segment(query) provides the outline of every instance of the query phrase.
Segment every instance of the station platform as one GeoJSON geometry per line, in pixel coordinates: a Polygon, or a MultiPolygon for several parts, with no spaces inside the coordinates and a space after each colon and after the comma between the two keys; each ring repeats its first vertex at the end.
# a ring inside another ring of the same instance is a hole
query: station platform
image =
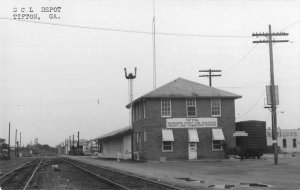
{"type": "Polygon", "coordinates": [[[232,159],[208,160],[210,159],[189,161],[166,161],[164,162],[158,161],[136,162],[120,160],[100,159],[95,156],[68,156],[69,158],[91,164],[104,166],[112,168],[152,179],[159,180],[166,183],[176,185],[185,189],[213,189],[210,187],[229,189],[225,187],[243,187],[243,189],[248,189],[246,185],[250,184],[267,185],[267,187],[272,187],[272,189],[290,189],[286,187],[296,188],[300,188],[298,175],[287,175],[288,170],[300,169],[299,158],[283,158],[280,160],[280,164],[275,166],[271,157],[265,157],[261,159],[250,159],[246,160],[232,159]]]}

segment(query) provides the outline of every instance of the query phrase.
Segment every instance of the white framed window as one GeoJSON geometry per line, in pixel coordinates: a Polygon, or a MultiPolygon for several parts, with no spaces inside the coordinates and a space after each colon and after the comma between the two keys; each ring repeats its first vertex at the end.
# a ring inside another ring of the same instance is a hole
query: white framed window
{"type": "Polygon", "coordinates": [[[146,119],[146,115],[145,106],[145,102],[143,102],[143,119],[146,119]]]}
{"type": "Polygon", "coordinates": [[[297,140],[295,139],[293,139],[293,148],[297,148],[297,140]]]}
{"type": "Polygon", "coordinates": [[[212,143],[212,150],[222,150],[222,140],[213,140],[212,143]]]}
{"type": "Polygon", "coordinates": [[[211,115],[214,116],[221,116],[221,103],[220,99],[211,99],[211,115]]]}
{"type": "Polygon", "coordinates": [[[284,139],[282,140],[283,144],[282,142],[283,145],[283,148],[286,148],[287,146],[286,139],[284,139]]]}
{"type": "Polygon", "coordinates": [[[137,118],[136,116],[137,120],[136,118],[137,121],[140,120],[140,112],[139,111],[140,105],[138,104],[137,103],[136,110],[137,118]]]}
{"type": "Polygon", "coordinates": [[[161,117],[171,117],[171,99],[161,99],[161,117]]]}
{"type": "Polygon", "coordinates": [[[173,142],[171,141],[163,141],[162,144],[162,151],[165,152],[173,152],[173,142]]]}
{"type": "Polygon", "coordinates": [[[142,120],[143,116],[142,113],[143,115],[142,105],[142,101],[139,105],[139,120],[142,120]]]}
{"type": "Polygon", "coordinates": [[[196,112],[196,99],[186,99],[186,105],[187,113],[187,117],[196,117],[197,113],[196,112]]]}
{"type": "Polygon", "coordinates": [[[216,150],[214,151],[219,150],[223,150],[222,146],[223,142],[222,140],[213,140],[212,143],[212,150],[216,150]]]}
{"type": "Polygon", "coordinates": [[[139,132],[136,132],[136,142],[139,142],[139,132]]]}
{"type": "Polygon", "coordinates": [[[133,116],[133,120],[134,122],[137,121],[137,116],[136,109],[136,105],[133,105],[132,114],[133,114],[132,118],[133,116]]]}
{"type": "Polygon", "coordinates": [[[102,153],[103,153],[103,141],[98,142],[99,144],[99,152],[102,153]]]}

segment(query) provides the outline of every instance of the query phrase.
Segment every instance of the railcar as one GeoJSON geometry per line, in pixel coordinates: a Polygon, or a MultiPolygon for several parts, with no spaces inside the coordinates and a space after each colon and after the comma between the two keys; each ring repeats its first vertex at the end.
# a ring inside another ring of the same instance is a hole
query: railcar
{"type": "Polygon", "coordinates": [[[265,152],[267,147],[266,132],[266,122],[262,121],[251,120],[249,121],[245,121],[237,122],[236,125],[236,131],[243,131],[248,135],[246,136],[237,136],[236,139],[236,154],[240,156],[241,159],[248,158],[260,158],[265,152]]]}

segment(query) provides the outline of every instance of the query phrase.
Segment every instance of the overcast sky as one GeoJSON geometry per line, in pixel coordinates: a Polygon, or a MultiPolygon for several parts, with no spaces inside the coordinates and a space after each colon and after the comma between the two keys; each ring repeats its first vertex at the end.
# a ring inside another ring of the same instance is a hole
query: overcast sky
{"type": "MultiPolygon", "coordinates": [[[[58,1],[24,0],[0,0],[0,138],[8,138],[8,123],[11,122],[12,140],[16,129],[22,132],[22,144],[26,144],[38,137],[39,143],[54,146],[80,131],[81,138],[90,139],[128,125],[128,110],[124,107],[128,102],[128,82],[124,76],[124,66],[131,72],[137,67],[137,77],[134,81],[134,98],[140,97],[153,89],[152,56],[152,36],[153,0],[62,0],[58,1]],[[24,13],[29,14],[29,6],[41,20],[13,20],[13,14],[20,14],[23,7],[24,13]],[[41,7],[62,7],[57,16],[61,19],[49,19],[49,12],[41,12],[41,7]]],[[[270,23],[274,32],[288,32],[289,36],[279,37],[275,39],[289,39],[292,43],[274,44],[275,83],[279,85],[280,103],[278,107],[278,126],[284,129],[300,128],[300,37],[300,1],[252,0],[247,1],[227,0],[198,1],[192,0],[155,0],[156,32],[165,34],[156,34],[157,80],[157,88],[179,77],[208,85],[208,78],[199,78],[199,69],[222,69],[222,77],[214,77],[212,86],[241,95],[241,99],[236,100],[236,121],[259,120],[267,121],[267,127],[271,127],[269,110],[263,108],[266,95],[264,87],[270,83],[269,60],[269,50],[266,44],[255,45],[251,41],[265,38],[255,38],[251,36],[253,32],[267,32],[270,23]]]]}

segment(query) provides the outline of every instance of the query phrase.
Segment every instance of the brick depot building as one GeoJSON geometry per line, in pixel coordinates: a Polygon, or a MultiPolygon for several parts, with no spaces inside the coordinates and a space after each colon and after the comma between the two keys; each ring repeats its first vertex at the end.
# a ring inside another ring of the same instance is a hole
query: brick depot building
{"type": "MultiPolygon", "coordinates": [[[[235,131],[235,99],[242,97],[238,95],[181,78],[177,79],[146,94],[133,101],[133,109],[132,113],[133,121],[133,151],[141,160],[165,160],[211,158],[224,158],[223,146],[225,145],[230,148],[235,147],[235,137],[232,136],[235,131]]],[[[126,108],[130,108],[130,103],[126,108]]]]}

